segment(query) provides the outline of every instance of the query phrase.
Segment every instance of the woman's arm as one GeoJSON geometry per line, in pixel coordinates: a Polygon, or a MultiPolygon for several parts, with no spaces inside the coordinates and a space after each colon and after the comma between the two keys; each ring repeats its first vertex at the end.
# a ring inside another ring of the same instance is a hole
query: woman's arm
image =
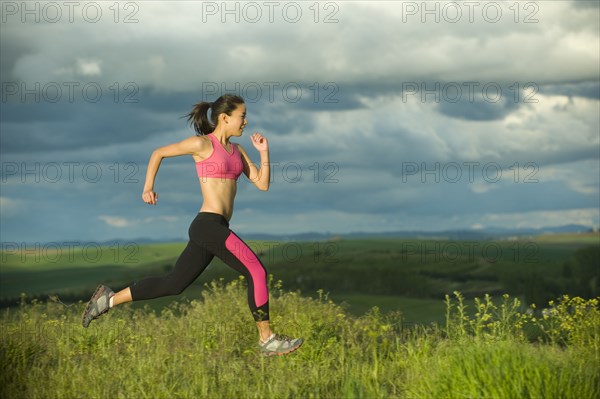
{"type": "Polygon", "coordinates": [[[180,142],[172,144],[155,149],[152,153],[148,164],[145,183],[142,196],[144,202],[154,205],[156,204],[158,195],[153,190],[155,178],[163,158],[185,155],[191,155],[196,153],[200,153],[207,148],[207,140],[197,136],[192,136],[180,142]]]}
{"type": "Polygon", "coordinates": [[[270,164],[268,142],[265,137],[258,133],[254,133],[250,138],[255,148],[259,151],[260,157],[260,170],[254,165],[241,145],[237,145],[242,157],[244,173],[252,183],[254,183],[256,187],[263,191],[268,191],[270,184],[270,164]]]}

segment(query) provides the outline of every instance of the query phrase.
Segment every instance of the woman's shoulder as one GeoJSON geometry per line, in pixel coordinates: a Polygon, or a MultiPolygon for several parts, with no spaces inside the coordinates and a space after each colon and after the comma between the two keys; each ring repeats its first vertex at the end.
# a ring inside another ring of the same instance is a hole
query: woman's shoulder
{"type": "Polygon", "coordinates": [[[186,138],[182,141],[182,143],[186,143],[187,145],[191,145],[197,147],[203,147],[207,145],[207,144],[211,142],[209,137],[205,136],[200,136],[196,135],[194,136],[190,136],[186,138]]]}
{"type": "Polygon", "coordinates": [[[194,144],[192,144],[193,149],[192,154],[196,162],[200,161],[207,158],[213,151],[213,146],[210,138],[206,135],[199,135],[201,136],[195,135],[197,136],[192,136],[187,139],[194,144]]]}
{"type": "Polygon", "coordinates": [[[211,146],[211,140],[209,136],[207,135],[196,135],[194,136],[189,136],[187,140],[199,149],[205,148],[211,146]]]}
{"type": "Polygon", "coordinates": [[[206,143],[210,143],[211,141],[209,134],[204,134],[206,135],[199,135],[193,136],[191,137],[195,137],[199,142],[206,143]]]}

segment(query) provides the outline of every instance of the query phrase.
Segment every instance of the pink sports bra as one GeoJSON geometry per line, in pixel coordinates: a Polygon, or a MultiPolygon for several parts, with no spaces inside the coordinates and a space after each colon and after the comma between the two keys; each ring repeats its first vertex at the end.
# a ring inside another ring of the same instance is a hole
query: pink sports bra
{"type": "Polygon", "coordinates": [[[208,136],[212,142],[213,150],[209,157],[199,162],[196,162],[196,168],[199,178],[216,178],[237,180],[243,171],[243,167],[240,154],[235,144],[231,143],[232,153],[228,153],[224,146],[220,142],[211,132],[208,136]]]}

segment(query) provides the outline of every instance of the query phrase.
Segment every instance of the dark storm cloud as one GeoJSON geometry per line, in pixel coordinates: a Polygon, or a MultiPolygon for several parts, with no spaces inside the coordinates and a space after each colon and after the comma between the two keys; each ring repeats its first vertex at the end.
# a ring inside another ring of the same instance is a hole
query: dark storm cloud
{"type": "Polygon", "coordinates": [[[299,111],[293,103],[284,103],[277,104],[265,104],[263,105],[247,104],[248,116],[248,132],[260,131],[269,134],[281,135],[300,134],[304,132],[315,130],[315,122],[310,113],[305,111],[299,111]]]}
{"type": "Polygon", "coordinates": [[[496,182],[479,179],[473,183],[464,180],[454,183],[443,178],[437,180],[430,174],[422,181],[419,176],[412,176],[404,182],[399,178],[391,178],[382,182],[385,186],[370,190],[369,185],[357,180],[355,185],[351,184],[352,180],[340,185],[331,185],[326,196],[321,193],[323,186],[305,184],[305,191],[289,204],[293,208],[315,196],[315,203],[321,204],[321,208],[353,213],[368,212],[379,215],[393,214],[404,210],[414,215],[457,215],[484,214],[491,209],[498,213],[535,211],[540,210],[553,210],[592,207],[596,206],[594,197],[579,196],[575,204],[568,203],[575,193],[561,182],[545,182],[531,183],[517,182],[505,172],[505,176],[496,182]],[[474,183],[488,191],[482,192],[474,191],[474,183]],[[360,190],[355,189],[360,186],[360,190]]]}
{"type": "Polygon", "coordinates": [[[573,8],[587,9],[600,8],[600,0],[572,0],[571,4],[573,8]]]}
{"type": "MultiPolygon", "coordinates": [[[[115,92],[104,87],[103,95],[97,102],[85,101],[80,98],[70,102],[67,91],[63,92],[60,101],[54,102],[40,89],[37,93],[34,85],[29,86],[30,94],[15,93],[7,96],[0,112],[2,129],[1,142],[3,152],[29,152],[68,149],[107,145],[118,140],[122,143],[141,141],[163,131],[184,130],[189,126],[186,116],[197,102],[217,100],[200,90],[185,92],[163,92],[146,87],[120,94],[119,102],[115,101],[115,92]]],[[[304,98],[294,101],[284,101],[276,104],[265,97],[256,102],[247,102],[250,128],[283,134],[312,130],[316,126],[307,112],[316,110],[331,111],[358,106],[357,102],[350,97],[349,101],[339,97],[337,93],[335,99],[339,102],[322,104],[314,101],[305,86],[304,98]],[[302,109],[307,113],[303,118],[302,109]]]]}
{"type": "Polygon", "coordinates": [[[63,121],[73,115],[73,104],[61,103],[46,103],[36,102],[34,98],[31,103],[10,101],[3,101],[0,110],[0,114],[2,123],[26,123],[63,121]]]}
{"type": "Polygon", "coordinates": [[[2,132],[1,139],[2,151],[16,153],[79,149],[107,145],[117,140],[122,143],[141,141],[165,129],[169,128],[169,124],[154,115],[144,111],[139,105],[131,104],[81,104],[55,107],[50,104],[37,104],[33,106],[19,105],[7,110],[20,109],[15,114],[20,119],[24,119],[31,114],[31,120],[22,120],[18,122],[2,122],[2,132]],[[36,120],[36,115],[43,120],[36,120]],[[46,118],[54,118],[47,122],[46,118]]]}
{"type": "MultiPolygon", "coordinates": [[[[576,96],[599,100],[600,98],[600,81],[594,81],[576,82],[574,83],[566,82],[557,84],[547,85],[541,85],[539,88],[539,92],[543,94],[549,94],[569,96],[569,97],[576,96]]],[[[599,80],[600,78],[600,70],[599,72],[599,80]]]]}
{"type": "Polygon", "coordinates": [[[481,121],[500,120],[520,106],[510,99],[501,99],[496,102],[490,102],[483,100],[471,101],[465,98],[456,102],[442,101],[438,104],[437,109],[442,114],[452,117],[466,120],[481,121]]]}
{"type": "Polygon", "coordinates": [[[6,34],[1,34],[0,39],[1,56],[0,59],[0,79],[2,82],[9,81],[14,81],[16,77],[13,74],[14,69],[17,61],[20,58],[35,51],[35,46],[32,41],[22,37],[21,40],[10,40],[10,35],[6,34]]]}
{"type": "Polygon", "coordinates": [[[118,94],[109,88],[100,86],[102,95],[88,99],[74,98],[71,102],[66,91],[57,103],[48,101],[48,97],[38,93],[38,98],[31,94],[21,98],[20,93],[2,104],[1,121],[2,130],[1,143],[3,152],[30,152],[62,150],[107,146],[117,141],[123,144],[144,141],[161,132],[186,129],[187,123],[185,116],[192,108],[198,97],[196,93],[165,94],[146,89],[139,90],[134,87],[118,94]]]}

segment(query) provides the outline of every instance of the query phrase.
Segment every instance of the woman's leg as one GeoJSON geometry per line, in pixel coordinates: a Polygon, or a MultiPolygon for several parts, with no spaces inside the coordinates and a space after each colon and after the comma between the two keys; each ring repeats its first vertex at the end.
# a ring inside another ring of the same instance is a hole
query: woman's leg
{"type": "Polygon", "coordinates": [[[113,307],[120,304],[130,302],[134,299],[132,299],[131,291],[129,287],[126,287],[126,288],[116,293],[115,294],[112,298],[112,302],[109,307],[113,307]]]}
{"type": "Polygon", "coordinates": [[[255,320],[259,335],[261,351],[266,355],[282,355],[292,352],[300,347],[304,343],[302,338],[292,338],[282,335],[273,334],[270,327],[269,316],[269,304],[266,269],[257,256],[245,242],[232,231],[227,229],[228,233],[224,243],[224,250],[216,254],[228,265],[237,270],[246,277],[248,284],[248,303],[253,316],[255,320]]]}
{"type": "Polygon", "coordinates": [[[126,288],[116,293],[113,297],[111,307],[124,303],[130,302],[134,300],[151,299],[159,297],[179,294],[193,282],[206,268],[214,256],[206,251],[207,250],[190,241],[178,259],[171,273],[161,277],[151,277],[141,280],[126,288]]]}
{"type": "Polygon", "coordinates": [[[87,328],[91,321],[106,313],[109,309],[119,304],[135,300],[156,298],[161,296],[176,295],[180,293],[196,279],[208,265],[214,256],[203,247],[190,240],[178,259],[171,273],[161,277],[154,277],[146,278],[114,294],[111,289],[103,285],[99,285],[84,309],[82,316],[82,325],[87,328]]]}
{"type": "Polygon", "coordinates": [[[160,277],[150,277],[139,281],[119,292],[115,296],[113,306],[117,304],[135,300],[140,300],[151,299],[166,296],[177,295],[183,292],[206,268],[215,255],[208,252],[205,248],[190,240],[178,259],[171,273],[160,277]]]}
{"type": "Polygon", "coordinates": [[[223,262],[240,273],[246,278],[248,285],[248,304],[253,317],[256,321],[259,334],[263,340],[271,335],[269,320],[269,306],[266,269],[252,249],[231,230],[227,221],[223,216],[215,214],[206,214],[202,217],[206,222],[206,229],[190,229],[190,238],[195,242],[202,242],[209,252],[220,258],[223,262]]]}
{"type": "Polygon", "coordinates": [[[260,321],[256,322],[256,326],[258,331],[260,341],[262,342],[266,342],[271,336],[272,335],[272,331],[270,327],[270,321],[268,320],[266,321],[260,321]]]}
{"type": "Polygon", "coordinates": [[[232,231],[229,229],[229,233],[224,243],[225,249],[220,255],[221,259],[228,265],[244,275],[248,283],[248,303],[256,324],[261,341],[266,341],[272,334],[269,319],[269,303],[267,281],[267,273],[266,269],[258,257],[247,244],[232,231]]]}
{"type": "Polygon", "coordinates": [[[245,242],[229,229],[229,224],[223,216],[216,214],[200,213],[192,223],[189,230],[190,240],[177,262],[173,270],[168,276],[147,278],[119,292],[112,297],[113,305],[140,299],[149,299],[161,296],[179,294],[196,279],[208,265],[215,255],[221,258],[225,263],[245,276],[248,282],[248,304],[255,320],[261,341],[260,346],[263,353],[267,355],[284,354],[294,351],[303,344],[303,339],[293,339],[285,336],[272,334],[269,319],[269,304],[266,269],[257,256],[245,242]]]}
{"type": "Polygon", "coordinates": [[[203,243],[192,240],[192,231],[196,232],[205,228],[203,221],[198,214],[192,222],[189,229],[190,240],[178,259],[171,273],[161,277],[150,277],[139,281],[115,294],[111,289],[103,285],[99,285],[84,309],[82,316],[82,325],[87,328],[91,321],[106,313],[110,308],[122,303],[145,299],[151,299],[159,297],[180,294],[186,288],[203,272],[214,257],[214,254],[209,251],[203,243]]]}
{"type": "Polygon", "coordinates": [[[248,285],[248,304],[255,321],[260,322],[269,320],[269,301],[267,283],[267,272],[264,266],[251,248],[232,231],[228,229],[228,234],[224,241],[224,247],[216,255],[226,264],[240,273],[246,278],[248,285]]]}

